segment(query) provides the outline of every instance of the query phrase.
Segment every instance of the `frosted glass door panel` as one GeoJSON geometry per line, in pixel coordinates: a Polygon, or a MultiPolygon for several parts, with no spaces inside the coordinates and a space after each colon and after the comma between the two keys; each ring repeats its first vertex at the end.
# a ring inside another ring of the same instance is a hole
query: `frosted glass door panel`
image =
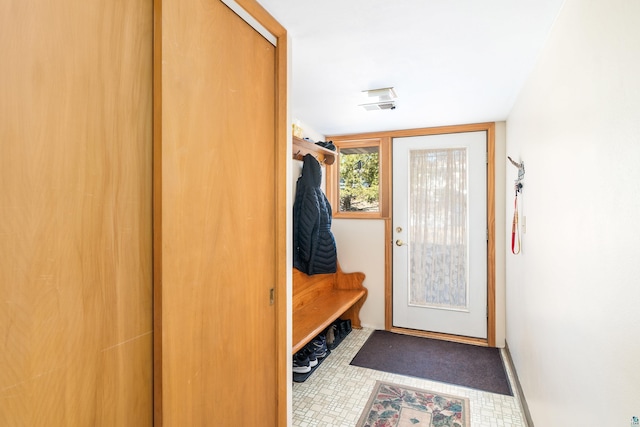
{"type": "Polygon", "coordinates": [[[468,310],[468,233],[467,148],[451,148],[445,149],[411,150],[409,156],[410,169],[409,200],[410,241],[409,254],[410,259],[409,304],[414,306],[435,307],[468,310]]]}

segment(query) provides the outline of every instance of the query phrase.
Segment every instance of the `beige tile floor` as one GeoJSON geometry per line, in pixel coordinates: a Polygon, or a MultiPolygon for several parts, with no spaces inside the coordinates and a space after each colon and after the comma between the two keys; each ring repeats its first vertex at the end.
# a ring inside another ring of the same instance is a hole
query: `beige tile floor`
{"type": "MultiPolygon", "coordinates": [[[[471,427],[526,427],[518,397],[500,395],[449,384],[394,374],[353,366],[349,363],[373,331],[367,328],[359,330],[353,330],[304,383],[293,383],[293,427],[354,427],[369,397],[376,380],[386,381],[448,394],[470,398],[471,427]]],[[[510,379],[513,375],[508,371],[510,379]]]]}

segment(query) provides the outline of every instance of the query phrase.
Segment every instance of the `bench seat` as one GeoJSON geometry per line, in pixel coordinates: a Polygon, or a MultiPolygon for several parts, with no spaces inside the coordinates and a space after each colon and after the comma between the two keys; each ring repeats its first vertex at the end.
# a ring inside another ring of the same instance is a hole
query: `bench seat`
{"type": "Polygon", "coordinates": [[[334,273],[309,276],[294,268],[293,273],[293,296],[292,313],[293,323],[292,354],[297,352],[339,318],[350,319],[354,328],[361,328],[359,312],[367,296],[367,290],[363,285],[365,276],[362,272],[350,273],[343,273],[338,264],[338,271],[334,273]]]}

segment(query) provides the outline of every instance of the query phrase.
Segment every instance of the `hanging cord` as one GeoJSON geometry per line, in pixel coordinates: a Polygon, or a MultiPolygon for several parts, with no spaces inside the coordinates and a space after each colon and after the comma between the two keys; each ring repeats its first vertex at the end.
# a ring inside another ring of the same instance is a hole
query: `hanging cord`
{"type": "Polygon", "coordinates": [[[512,253],[516,255],[520,253],[521,248],[520,231],[518,213],[518,195],[522,190],[523,185],[522,181],[524,178],[525,171],[524,166],[524,162],[515,162],[512,158],[508,156],[508,160],[510,161],[512,165],[518,168],[518,178],[515,182],[515,189],[514,212],[512,226],[512,238],[511,247],[512,253]]]}
{"type": "Polygon", "coordinates": [[[516,183],[515,188],[514,211],[512,225],[512,230],[511,249],[513,254],[516,255],[520,253],[521,245],[519,225],[518,214],[518,193],[521,191],[522,185],[521,183],[516,183]]]}
{"type": "Polygon", "coordinates": [[[516,255],[520,253],[520,245],[521,245],[519,229],[518,222],[517,196],[517,195],[517,193],[515,197],[514,208],[514,212],[512,226],[512,230],[511,249],[512,253],[516,255]]]}

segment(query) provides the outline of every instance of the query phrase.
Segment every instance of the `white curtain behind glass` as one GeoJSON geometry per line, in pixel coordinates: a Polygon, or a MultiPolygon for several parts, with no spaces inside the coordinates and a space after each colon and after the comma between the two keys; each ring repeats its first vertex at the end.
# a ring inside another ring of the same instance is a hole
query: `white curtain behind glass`
{"type": "Polygon", "coordinates": [[[410,241],[410,261],[409,300],[410,305],[463,309],[467,308],[468,279],[467,274],[468,249],[467,226],[468,205],[467,194],[467,150],[463,148],[416,150],[410,152],[410,195],[409,199],[410,241]]]}

